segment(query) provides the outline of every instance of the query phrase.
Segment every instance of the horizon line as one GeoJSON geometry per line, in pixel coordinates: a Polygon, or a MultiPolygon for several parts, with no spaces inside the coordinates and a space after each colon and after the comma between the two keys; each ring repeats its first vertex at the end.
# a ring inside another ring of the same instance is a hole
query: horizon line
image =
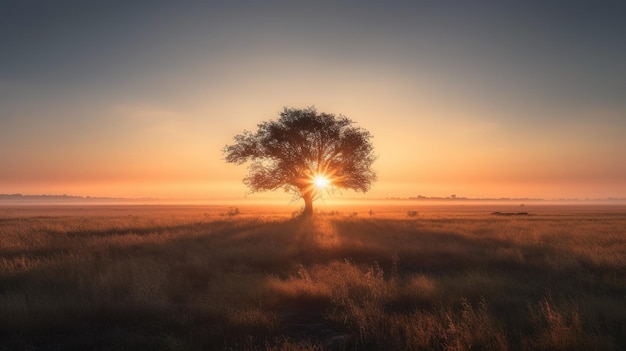
{"type": "MultiPolygon", "coordinates": [[[[104,196],[77,195],[61,194],[33,194],[11,193],[0,193],[0,201],[5,200],[27,200],[36,198],[43,201],[65,200],[88,201],[144,201],[157,202],[161,201],[168,202],[200,202],[204,201],[215,202],[223,201],[230,202],[234,201],[279,202],[284,200],[274,197],[262,197],[253,199],[246,197],[181,198],[169,197],[126,197],[104,196]]],[[[569,201],[576,202],[599,201],[626,201],[626,197],[608,197],[586,198],[542,198],[520,197],[466,197],[453,195],[444,197],[440,196],[430,196],[416,195],[418,196],[400,197],[365,197],[361,198],[351,197],[334,198],[335,201],[359,202],[370,201],[470,201],[527,201],[534,202],[569,201]]],[[[292,199],[288,202],[294,202],[292,199]]]]}

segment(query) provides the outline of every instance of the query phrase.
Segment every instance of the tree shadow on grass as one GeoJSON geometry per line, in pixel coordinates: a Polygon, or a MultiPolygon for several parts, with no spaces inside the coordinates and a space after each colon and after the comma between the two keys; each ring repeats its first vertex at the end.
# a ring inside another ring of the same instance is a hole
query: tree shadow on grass
{"type": "MultiPolygon", "coordinates": [[[[333,307],[329,297],[310,295],[285,296],[267,286],[268,278],[286,279],[297,274],[300,268],[323,267],[339,261],[365,268],[376,263],[390,278],[408,279],[416,274],[429,276],[440,285],[439,303],[453,303],[463,297],[489,299],[496,310],[503,309],[504,325],[514,326],[531,301],[536,301],[548,290],[570,297],[597,296],[619,300],[626,292],[619,282],[598,286],[596,276],[623,274],[623,267],[609,268],[595,264],[580,255],[541,245],[523,245],[491,237],[483,238],[452,231],[442,231],[400,220],[354,220],[316,217],[267,222],[256,219],[223,220],[175,225],[56,233],[73,239],[57,246],[18,250],[0,249],[0,257],[11,260],[19,257],[48,260],[34,268],[0,273],[0,336],[6,349],[23,348],[46,349],[139,349],[154,348],[211,349],[260,347],[280,336],[312,339],[342,334],[326,331],[340,326],[323,323],[324,309],[333,307]],[[110,239],[99,246],[89,245],[90,240],[110,239]],[[553,265],[559,258],[572,264],[553,265]],[[124,237],[136,237],[126,243],[124,237]],[[506,309],[515,313],[507,317],[506,309]]],[[[403,307],[407,309],[422,307],[409,301],[403,307]]]]}
{"type": "Polygon", "coordinates": [[[47,247],[14,249],[0,248],[0,257],[8,261],[23,260],[33,263],[0,274],[0,335],[4,341],[0,348],[68,349],[131,348],[166,348],[180,346],[185,349],[220,349],[250,335],[272,336],[271,328],[255,322],[247,323],[245,317],[232,316],[253,305],[254,294],[241,294],[247,301],[236,301],[236,295],[244,291],[260,291],[265,274],[283,274],[292,269],[291,262],[297,254],[287,239],[297,221],[267,223],[254,219],[244,219],[185,224],[181,226],[128,228],[51,233],[58,236],[72,238],[47,247]],[[101,239],[111,239],[98,246],[88,243],[101,239]]]}

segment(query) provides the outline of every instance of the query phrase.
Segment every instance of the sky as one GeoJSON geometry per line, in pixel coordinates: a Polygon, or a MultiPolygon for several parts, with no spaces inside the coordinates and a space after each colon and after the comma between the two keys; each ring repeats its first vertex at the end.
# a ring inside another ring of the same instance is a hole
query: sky
{"type": "MultiPolygon", "coordinates": [[[[591,198],[626,197],[626,23],[623,19],[626,5],[616,1],[166,1],[0,0],[0,193],[199,199],[242,198],[267,195],[291,199],[286,193],[249,195],[241,182],[247,167],[224,163],[222,149],[245,129],[254,131],[260,122],[277,118],[282,108],[315,106],[318,111],[345,115],[373,134],[378,180],[366,197],[458,196],[471,197],[591,198]]],[[[358,194],[347,191],[337,196],[350,197],[358,194]]]]}

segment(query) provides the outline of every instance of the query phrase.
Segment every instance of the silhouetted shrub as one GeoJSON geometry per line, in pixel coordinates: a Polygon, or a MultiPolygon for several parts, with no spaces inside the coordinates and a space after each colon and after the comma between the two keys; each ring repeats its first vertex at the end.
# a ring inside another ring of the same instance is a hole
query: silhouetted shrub
{"type": "Polygon", "coordinates": [[[228,216],[231,217],[239,215],[241,213],[238,207],[230,207],[227,213],[228,216]]]}

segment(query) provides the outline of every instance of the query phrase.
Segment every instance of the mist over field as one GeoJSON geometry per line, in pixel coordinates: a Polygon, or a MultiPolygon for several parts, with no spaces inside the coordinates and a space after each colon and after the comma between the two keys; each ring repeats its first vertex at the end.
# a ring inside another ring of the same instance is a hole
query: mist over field
{"type": "Polygon", "coordinates": [[[626,39],[626,1],[327,1],[307,1],[1,0],[0,13],[0,351],[115,350],[333,351],[626,350],[626,39]]]}
{"type": "Polygon", "coordinates": [[[626,346],[626,281],[626,208],[622,205],[517,205],[507,204],[430,206],[410,204],[397,205],[329,206],[319,209],[312,218],[297,217],[297,212],[283,206],[112,205],[108,206],[0,206],[0,350],[112,350],[135,349],[180,350],[621,350],[626,346]]]}

